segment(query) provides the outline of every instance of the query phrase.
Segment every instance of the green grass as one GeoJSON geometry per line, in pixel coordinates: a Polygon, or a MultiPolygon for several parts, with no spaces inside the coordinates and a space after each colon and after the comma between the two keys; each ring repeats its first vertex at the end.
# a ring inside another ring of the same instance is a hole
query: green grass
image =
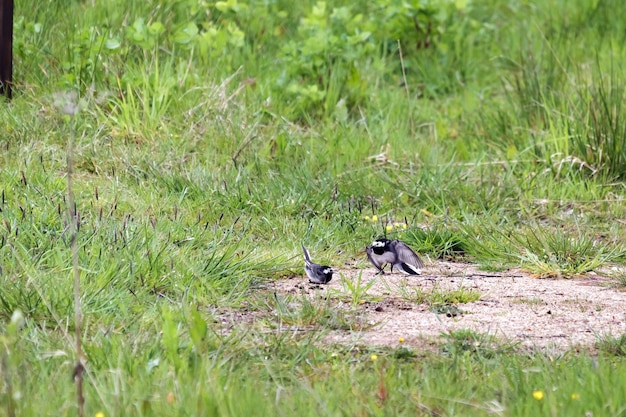
{"type": "Polygon", "coordinates": [[[424,289],[420,287],[415,287],[409,288],[405,281],[392,290],[397,291],[404,300],[420,304],[428,304],[432,310],[443,307],[474,302],[479,300],[481,295],[478,291],[466,288],[461,284],[456,288],[449,289],[443,288],[436,284],[431,289],[424,289]]]}
{"type": "Polygon", "coordinates": [[[626,356],[626,334],[623,334],[617,337],[609,335],[600,335],[596,343],[596,349],[603,354],[610,356],[626,356]]]}
{"type": "Polygon", "coordinates": [[[352,306],[355,306],[362,303],[375,299],[375,297],[369,295],[368,292],[371,287],[376,283],[376,279],[372,279],[366,283],[362,282],[362,273],[361,271],[355,281],[351,278],[342,276],[341,279],[342,286],[344,291],[342,292],[349,294],[349,300],[352,306]]]}
{"type": "MultiPolygon", "coordinates": [[[[403,239],[430,259],[465,260],[487,269],[521,268],[542,277],[569,278],[625,261],[624,204],[626,163],[624,89],[624,4],[620,1],[433,1],[423,5],[393,2],[200,2],[16,2],[14,100],[0,103],[0,407],[8,415],[75,414],[77,405],[72,375],[75,359],[71,237],[67,216],[66,161],[70,141],[74,162],[73,190],[80,221],[78,240],[84,349],[86,353],[86,415],[351,415],[621,415],[626,389],[622,336],[599,338],[599,356],[572,351],[556,357],[470,331],[444,335],[434,349],[390,348],[331,344],[324,338],[329,331],[358,332],[369,327],[357,305],[372,298],[365,283],[343,280],[351,307],[339,308],[332,294],[310,299],[301,294],[275,294],[271,290],[273,280],[302,273],[301,242],[327,264],[365,266],[363,248],[379,235],[403,239]]],[[[461,287],[457,290],[409,293],[408,300],[450,310],[481,296],[461,287]]],[[[616,276],[616,286],[624,286],[623,274],[616,276]]]]}

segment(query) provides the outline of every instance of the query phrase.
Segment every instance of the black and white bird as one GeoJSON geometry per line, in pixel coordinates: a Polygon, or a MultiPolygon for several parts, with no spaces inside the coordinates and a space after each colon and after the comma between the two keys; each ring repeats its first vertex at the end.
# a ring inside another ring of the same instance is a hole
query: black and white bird
{"type": "Polygon", "coordinates": [[[367,255],[372,264],[379,270],[381,274],[384,274],[384,264],[391,264],[391,273],[393,269],[395,267],[402,272],[409,275],[421,275],[421,270],[424,266],[424,262],[419,257],[410,247],[403,242],[398,240],[390,240],[385,238],[381,238],[374,241],[371,245],[366,248],[367,255]]]}
{"type": "Polygon", "coordinates": [[[326,284],[330,282],[332,278],[334,271],[330,266],[323,266],[312,262],[308,250],[302,245],[303,253],[304,251],[305,266],[305,270],[308,277],[310,283],[319,284],[326,284]]]}

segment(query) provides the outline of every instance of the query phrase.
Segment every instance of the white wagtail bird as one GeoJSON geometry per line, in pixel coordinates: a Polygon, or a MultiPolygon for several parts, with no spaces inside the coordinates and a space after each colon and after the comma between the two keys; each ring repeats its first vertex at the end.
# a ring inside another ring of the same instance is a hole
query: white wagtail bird
{"type": "Polygon", "coordinates": [[[424,262],[419,257],[410,247],[403,242],[398,240],[390,240],[385,238],[381,238],[374,241],[371,245],[366,248],[367,255],[372,264],[379,270],[381,274],[384,274],[384,264],[391,264],[391,273],[393,270],[394,266],[403,273],[410,275],[417,275],[421,274],[421,270],[424,266],[424,262]]]}
{"type": "Polygon", "coordinates": [[[319,284],[326,284],[330,282],[332,278],[334,271],[330,266],[323,266],[312,262],[308,250],[302,245],[305,261],[305,270],[308,277],[310,283],[319,284]]]}

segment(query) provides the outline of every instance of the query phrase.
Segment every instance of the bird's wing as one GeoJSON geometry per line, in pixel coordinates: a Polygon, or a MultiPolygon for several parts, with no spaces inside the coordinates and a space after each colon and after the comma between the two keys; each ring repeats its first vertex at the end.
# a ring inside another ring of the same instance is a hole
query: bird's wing
{"type": "Polygon", "coordinates": [[[395,240],[395,248],[397,255],[398,261],[406,264],[414,269],[418,270],[426,265],[424,263],[414,251],[407,245],[403,242],[395,240]]]}
{"type": "Polygon", "coordinates": [[[395,265],[399,271],[404,273],[408,275],[421,275],[421,270],[418,268],[416,268],[412,265],[402,262],[399,263],[395,265]]]}
{"type": "Polygon", "coordinates": [[[373,254],[373,250],[371,246],[369,246],[366,248],[366,252],[369,259],[372,264],[380,271],[382,271],[383,270],[380,263],[376,260],[374,258],[373,254]]]}
{"type": "Polygon", "coordinates": [[[319,281],[319,279],[316,274],[314,270],[308,265],[306,265],[305,268],[306,275],[308,276],[309,280],[309,282],[315,283],[319,281]]]}

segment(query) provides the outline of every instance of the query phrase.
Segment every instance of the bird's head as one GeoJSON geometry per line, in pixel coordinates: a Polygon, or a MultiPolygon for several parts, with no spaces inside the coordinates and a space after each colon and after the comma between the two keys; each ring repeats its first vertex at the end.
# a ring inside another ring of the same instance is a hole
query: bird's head
{"type": "Polygon", "coordinates": [[[383,248],[387,246],[391,242],[389,239],[383,238],[379,238],[372,243],[371,247],[376,248],[383,248]]]}

